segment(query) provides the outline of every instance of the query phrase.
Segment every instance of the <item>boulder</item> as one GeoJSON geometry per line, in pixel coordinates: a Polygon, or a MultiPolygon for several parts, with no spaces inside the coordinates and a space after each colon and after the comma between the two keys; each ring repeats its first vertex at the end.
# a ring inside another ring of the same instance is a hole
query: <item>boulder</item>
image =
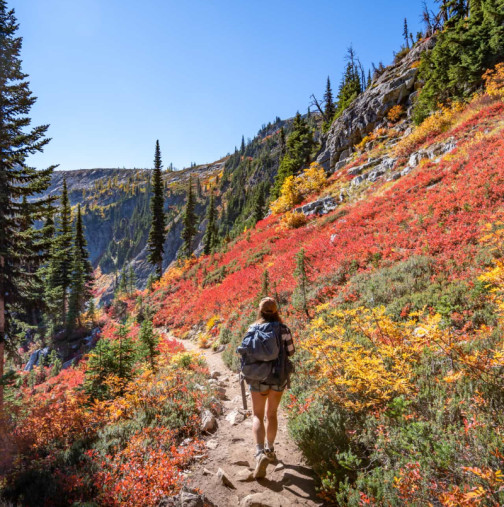
{"type": "Polygon", "coordinates": [[[212,413],[212,412],[208,410],[204,410],[201,416],[201,431],[204,432],[210,432],[214,431],[217,427],[217,421],[215,417],[212,413]]]}
{"type": "Polygon", "coordinates": [[[225,486],[232,489],[236,489],[234,485],[229,477],[223,469],[219,468],[216,475],[216,482],[225,486]]]}
{"type": "Polygon", "coordinates": [[[206,446],[208,449],[215,450],[218,446],[219,444],[217,439],[211,439],[206,442],[206,446]]]}
{"type": "Polygon", "coordinates": [[[239,410],[235,409],[234,409],[226,416],[226,420],[233,426],[238,424],[244,421],[245,417],[239,410]]]}

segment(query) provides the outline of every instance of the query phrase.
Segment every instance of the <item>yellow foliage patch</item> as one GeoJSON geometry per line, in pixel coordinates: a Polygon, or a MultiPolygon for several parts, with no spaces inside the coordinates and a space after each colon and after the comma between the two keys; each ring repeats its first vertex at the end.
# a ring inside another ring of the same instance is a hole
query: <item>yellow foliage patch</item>
{"type": "Polygon", "coordinates": [[[504,99],[504,63],[498,63],[494,69],[489,70],[485,73],[483,77],[485,81],[485,89],[487,94],[493,97],[499,97],[504,99]]]}
{"type": "Polygon", "coordinates": [[[303,173],[298,176],[290,176],[285,179],[281,189],[280,197],[271,204],[270,208],[273,214],[279,214],[288,211],[298,204],[302,202],[305,197],[309,195],[320,191],[327,184],[327,178],[324,169],[318,163],[314,162],[303,173]]]}

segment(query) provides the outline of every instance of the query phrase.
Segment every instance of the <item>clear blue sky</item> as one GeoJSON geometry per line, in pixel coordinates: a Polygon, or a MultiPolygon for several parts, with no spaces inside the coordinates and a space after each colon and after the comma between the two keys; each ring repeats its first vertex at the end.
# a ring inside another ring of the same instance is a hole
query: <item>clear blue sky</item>
{"type": "Polygon", "coordinates": [[[20,26],[18,34],[23,37],[23,70],[30,75],[31,90],[39,98],[31,113],[34,125],[49,123],[52,140],[43,154],[32,157],[28,163],[40,168],[55,163],[62,169],[106,167],[152,167],[155,139],[160,141],[164,165],[172,162],[179,167],[216,160],[239,145],[242,134],[252,138],[260,127],[278,116],[285,118],[307,109],[311,93],[322,96],[328,74],[336,89],[342,73],[346,48],[352,43],[365,68],[380,61],[388,64],[402,42],[403,18],[407,17],[413,34],[420,28],[421,0],[142,0],[9,0],[9,7],[14,7],[20,26]]]}

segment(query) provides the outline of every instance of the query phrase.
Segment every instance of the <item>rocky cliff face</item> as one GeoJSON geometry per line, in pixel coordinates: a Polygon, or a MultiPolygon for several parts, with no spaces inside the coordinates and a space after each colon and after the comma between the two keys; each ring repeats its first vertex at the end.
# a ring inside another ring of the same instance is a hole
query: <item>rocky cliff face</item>
{"type": "Polygon", "coordinates": [[[316,160],[329,172],[333,172],[337,163],[341,160],[346,159],[352,152],[352,147],[359,142],[367,134],[376,128],[386,123],[386,117],[391,108],[397,105],[405,105],[410,115],[414,98],[417,94],[418,74],[419,70],[417,64],[422,53],[433,48],[435,44],[434,38],[430,38],[414,47],[403,59],[387,68],[372,84],[369,88],[356,99],[332,125],[328,133],[321,138],[322,148],[316,160]]]}

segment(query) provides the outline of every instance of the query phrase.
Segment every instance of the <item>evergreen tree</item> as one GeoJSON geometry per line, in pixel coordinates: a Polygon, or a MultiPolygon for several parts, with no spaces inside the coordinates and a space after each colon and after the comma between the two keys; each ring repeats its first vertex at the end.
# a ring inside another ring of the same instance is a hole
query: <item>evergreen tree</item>
{"type": "Polygon", "coordinates": [[[256,198],[254,204],[254,218],[255,224],[264,218],[264,211],[265,203],[264,194],[261,188],[256,194],[256,198]]]}
{"type": "Polygon", "coordinates": [[[153,194],[151,200],[151,226],[148,241],[149,254],[148,259],[156,268],[157,276],[160,278],[162,274],[162,265],[164,249],[166,222],[166,217],[164,211],[164,192],[162,178],[162,165],[159,141],[156,141],[153,176],[152,177],[152,190],[153,194]]]}
{"type": "Polygon", "coordinates": [[[84,237],[80,204],[78,206],[75,228],[75,235],[73,253],[73,263],[71,277],[68,314],[67,317],[67,330],[70,331],[75,327],[76,320],[79,327],[81,326],[80,314],[84,311],[86,303],[91,299],[92,268],[88,256],[86,241],[84,237]]]}
{"type": "Polygon", "coordinates": [[[297,280],[297,285],[293,294],[293,302],[294,306],[303,311],[309,320],[311,318],[309,312],[307,295],[309,282],[307,272],[307,263],[304,249],[301,249],[296,256],[296,268],[294,272],[294,275],[297,280]]]}
{"type": "Polygon", "coordinates": [[[132,265],[131,264],[129,268],[128,285],[128,293],[132,295],[135,291],[136,285],[136,274],[134,269],[132,265]]]}
{"type": "Polygon", "coordinates": [[[210,201],[207,208],[206,221],[207,219],[207,226],[204,237],[203,242],[204,240],[204,254],[207,255],[211,253],[217,244],[218,237],[218,233],[216,223],[216,214],[214,193],[212,192],[210,197],[210,201]]]}
{"type": "Polygon", "coordinates": [[[242,155],[244,154],[245,150],[245,142],[244,137],[242,134],[241,145],[240,151],[242,155]]]}
{"type": "MultiPolygon", "coordinates": [[[[135,360],[135,353],[134,345],[130,337],[128,337],[129,329],[126,325],[121,324],[115,335],[116,339],[113,344],[113,349],[117,362],[115,366],[115,375],[125,383],[131,379],[133,367],[135,360]]],[[[121,395],[123,390],[121,388],[121,395]]]]}
{"type": "Polygon", "coordinates": [[[193,241],[197,231],[196,226],[195,204],[192,186],[192,180],[189,176],[187,195],[187,200],[183,216],[183,228],[182,235],[183,243],[181,251],[183,257],[190,257],[193,251],[192,247],[193,241]]]}
{"type": "Polygon", "coordinates": [[[345,109],[355,100],[362,91],[363,84],[361,80],[361,73],[362,67],[352,46],[348,50],[346,58],[347,62],[346,68],[340,86],[337,98],[336,117],[342,114],[345,109]]]}
{"type": "Polygon", "coordinates": [[[117,288],[116,295],[124,295],[128,293],[128,274],[124,265],[123,267],[120,274],[120,276],[119,283],[117,288]]]}
{"type": "Polygon", "coordinates": [[[147,318],[142,323],[139,336],[140,343],[139,354],[141,358],[148,361],[150,366],[151,370],[155,370],[156,366],[155,362],[156,358],[160,353],[157,347],[159,342],[158,336],[154,333],[151,319],[147,318]]]}
{"type": "Polygon", "coordinates": [[[336,113],[336,110],[333,98],[332,88],[331,87],[330,79],[328,76],[327,80],[326,89],[324,96],[324,100],[325,106],[324,113],[325,125],[326,129],[330,126],[334,117],[336,113]]]}
{"type": "Polygon", "coordinates": [[[108,397],[109,388],[106,382],[107,378],[114,373],[116,360],[111,340],[102,338],[97,343],[95,347],[89,356],[85,373],[84,390],[94,398],[103,399],[108,397]]]}
{"type": "Polygon", "coordinates": [[[54,299],[50,304],[53,308],[58,308],[57,312],[60,316],[55,320],[56,326],[65,325],[67,320],[69,290],[72,278],[73,263],[72,232],[72,222],[71,209],[69,201],[66,179],[64,179],[58,216],[55,239],[51,256],[51,260],[49,288],[54,299]]]}
{"type": "Polygon", "coordinates": [[[404,22],[403,35],[405,41],[405,45],[409,50],[409,30],[408,25],[407,18],[404,18],[404,22]]]}
{"type": "Polygon", "coordinates": [[[286,140],[284,127],[282,126],[280,129],[280,142],[279,140],[280,150],[281,156],[284,157],[286,153],[286,140]]]}
{"type": "Polygon", "coordinates": [[[271,194],[273,198],[277,198],[280,194],[281,187],[287,177],[297,174],[303,167],[309,163],[310,158],[314,143],[313,138],[313,134],[306,121],[298,112],[293,122],[293,130],[287,139],[286,154],[281,161],[278,172],[275,178],[275,182],[271,194]]]}
{"type": "MultiPolygon", "coordinates": [[[[49,126],[45,125],[29,129],[30,119],[27,115],[35,101],[29,89],[27,75],[22,72],[20,56],[22,39],[15,36],[18,26],[13,10],[8,10],[5,0],[0,0],[0,31],[1,35],[0,54],[0,100],[2,104],[0,119],[0,419],[3,414],[3,370],[5,345],[15,347],[13,339],[16,330],[14,320],[30,301],[30,288],[34,275],[23,270],[28,259],[34,269],[42,261],[44,253],[38,241],[39,235],[31,228],[21,234],[19,220],[23,197],[35,196],[49,188],[53,167],[40,171],[25,166],[25,160],[28,155],[43,151],[44,146],[50,141],[44,136],[49,126]]],[[[39,199],[28,204],[28,211],[33,219],[41,218],[48,212],[52,199],[39,199]]]]}

